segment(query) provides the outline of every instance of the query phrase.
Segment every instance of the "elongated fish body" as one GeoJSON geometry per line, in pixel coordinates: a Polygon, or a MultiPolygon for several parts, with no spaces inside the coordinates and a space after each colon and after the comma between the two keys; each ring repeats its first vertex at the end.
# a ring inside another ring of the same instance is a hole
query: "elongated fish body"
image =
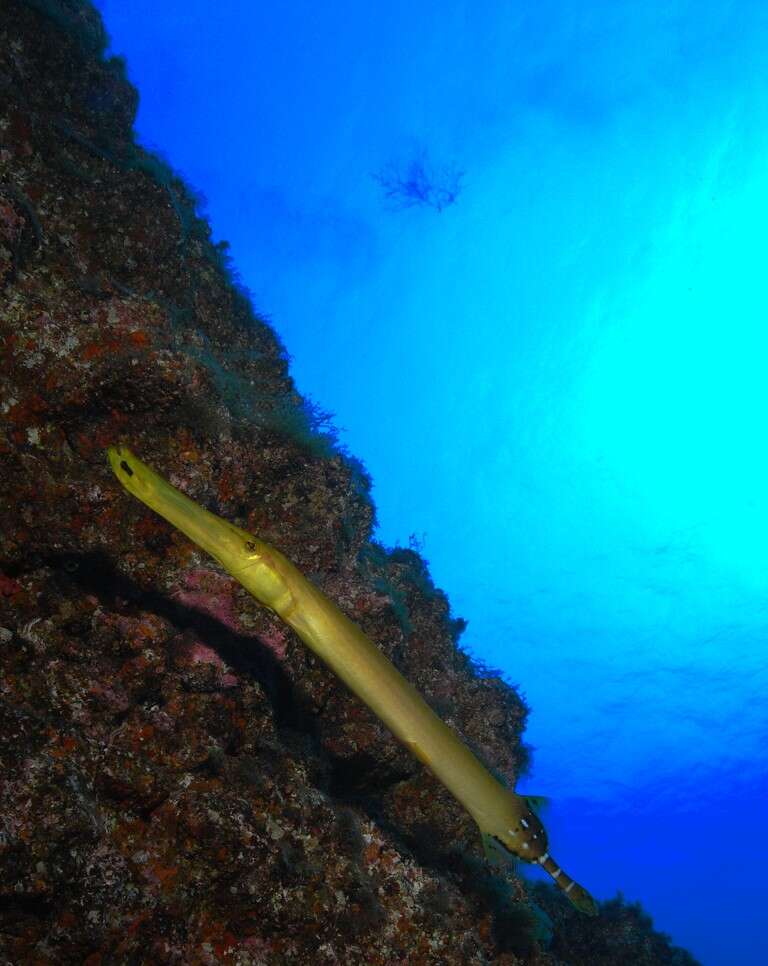
{"type": "Polygon", "coordinates": [[[125,489],[171,523],[213,557],[261,603],[272,610],[295,631],[304,643],[357,695],[418,760],[424,763],[471,815],[479,827],[488,856],[500,860],[513,856],[542,865],[577,908],[589,915],[597,915],[597,907],[590,894],[563,872],[548,853],[545,829],[524,798],[512,792],[491,775],[460,738],[434,712],[415,689],[354,622],[304,576],[282,553],[263,541],[205,510],[152,470],[125,447],[117,446],[108,449],[108,462],[125,489]]]}

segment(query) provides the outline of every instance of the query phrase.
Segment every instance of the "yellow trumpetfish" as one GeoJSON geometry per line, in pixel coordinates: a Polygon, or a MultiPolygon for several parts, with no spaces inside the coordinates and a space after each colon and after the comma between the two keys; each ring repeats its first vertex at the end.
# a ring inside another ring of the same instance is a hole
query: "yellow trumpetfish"
{"type": "Polygon", "coordinates": [[[561,870],[548,852],[546,831],[525,798],[511,791],[494,778],[456,734],[432,710],[416,690],[370,640],[331,600],[307,580],[282,553],[258,538],[205,510],[152,470],[125,447],[115,445],[107,450],[110,465],[123,487],[171,523],[214,558],[260,602],[281,617],[319,658],[375,713],[400,742],[438,778],[478,824],[487,856],[496,860],[513,856],[541,865],[579,911],[596,916],[598,907],[588,892],[561,870]]]}

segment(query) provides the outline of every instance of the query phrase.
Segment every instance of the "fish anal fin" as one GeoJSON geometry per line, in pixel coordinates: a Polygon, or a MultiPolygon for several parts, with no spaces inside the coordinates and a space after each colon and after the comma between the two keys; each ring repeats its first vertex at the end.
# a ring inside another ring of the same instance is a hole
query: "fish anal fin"
{"type": "Polygon", "coordinates": [[[514,853],[510,851],[498,837],[486,832],[481,832],[484,853],[487,860],[494,865],[508,865],[516,863],[518,858],[514,853]]]}

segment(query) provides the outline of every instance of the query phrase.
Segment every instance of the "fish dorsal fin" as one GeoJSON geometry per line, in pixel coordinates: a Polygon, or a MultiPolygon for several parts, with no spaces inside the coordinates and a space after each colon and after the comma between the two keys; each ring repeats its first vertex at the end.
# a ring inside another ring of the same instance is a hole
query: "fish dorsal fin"
{"type": "Polygon", "coordinates": [[[537,795],[524,795],[525,800],[531,810],[539,817],[548,809],[551,801],[549,797],[537,795]]]}

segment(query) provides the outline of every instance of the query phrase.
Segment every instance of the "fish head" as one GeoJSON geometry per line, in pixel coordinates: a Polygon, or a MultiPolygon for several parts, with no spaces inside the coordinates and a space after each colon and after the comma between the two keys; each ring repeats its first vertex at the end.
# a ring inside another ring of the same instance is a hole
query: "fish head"
{"type": "Polygon", "coordinates": [[[493,821],[489,822],[487,817],[479,821],[486,853],[495,862],[511,856],[530,862],[536,862],[547,854],[548,848],[547,834],[541,821],[528,804],[524,797],[508,792],[503,809],[493,816],[493,821]]]}

